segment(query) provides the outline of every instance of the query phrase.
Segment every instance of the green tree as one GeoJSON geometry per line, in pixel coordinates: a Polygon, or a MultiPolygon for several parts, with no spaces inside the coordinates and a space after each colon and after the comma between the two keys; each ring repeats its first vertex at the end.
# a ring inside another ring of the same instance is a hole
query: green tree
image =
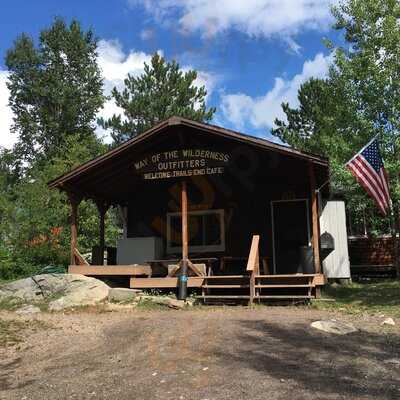
{"type": "Polygon", "coordinates": [[[99,123],[106,129],[110,129],[115,145],[120,143],[143,132],[163,120],[175,115],[198,121],[210,121],[215,112],[215,108],[207,108],[205,100],[207,93],[204,86],[199,87],[194,84],[198,73],[192,69],[184,73],[176,61],[166,62],[164,58],[156,53],[151,60],[151,65],[145,64],[143,74],[137,78],[129,74],[124,81],[125,88],[120,92],[115,86],[112,92],[116,105],[123,110],[124,115],[114,115],[109,120],[99,119],[99,123]]]}
{"type": "MultiPolygon", "coordinates": [[[[308,82],[303,85],[299,92],[300,107],[296,109],[283,105],[288,121],[277,121],[273,134],[295,147],[324,153],[332,159],[332,178],[335,189],[344,193],[347,198],[348,207],[354,212],[367,212],[369,224],[377,233],[389,225],[389,221],[381,218],[375,211],[371,201],[344,167],[344,163],[374,136],[378,134],[386,167],[389,173],[391,193],[394,205],[394,234],[399,234],[400,228],[399,214],[400,192],[399,170],[400,172],[400,26],[398,22],[400,15],[400,3],[396,0],[347,0],[331,10],[336,20],[335,28],[344,31],[347,46],[335,48],[332,43],[327,43],[334,53],[334,63],[319,95],[314,92],[318,85],[308,82]]],[[[397,243],[397,262],[400,273],[399,252],[399,243],[397,243]]]]}
{"type": "MultiPolygon", "coordinates": [[[[8,86],[10,90],[10,103],[15,115],[13,130],[18,133],[18,141],[13,150],[0,152],[0,188],[2,195],[0,202],[0,279],[7,279],[32,273],[48,265],[67,265],[69,261],[70,213],[69,204],[64,194],[48,188],[47,182],[105,151],[108,147],[99,141],[94,132],[95,115],[104,102],[102,91],[102,80],[96,60],[96,41],[92,31],[84,32],[77,21],[73,21],[68,25],[58,17],[51,27],[42,31],[36,48],[33,39],[21,34],[7,54],[6,63],[10,71],[8,86]]],[[[84,200],[80,206],[80,228],[79,247],[82,252],[88,252],[98,240],[98,213],[94,203],[84,200]]],[[[118,230],[115,215],[111,210],[106,233],[107,240],[113,240],[118,230]]]]}
{"type": "Polygon", "coordinates": [[[331,183],[335,192],[344,192],[352,180],[344,165],[354,154],[356,148],[360,149],[365,144],[365,140],[373,131],[366,120],[357,117],[357,112],[350,95],[345,92],[341,81],[337,77],[333,70],[330,79],[311,79],[299,87],[298,95],[299,107],[295,108],[290,107],[288,103],[283,103],[282,107],[286,116],[286,120],[275,119],[275,128],[270,132],[282,141],[297,149],[321,154],[329,157],[331,165],[331,183]]]}
{"type": "MultiPolygon", "coordinates": [[[[291,108],[288,103],[283,103],[282,107],[286,117],[286,121],[275,119],[275,127],[271,132],[281,140],[300,150],[320,153],[332,156],[332,152],[342,155],[343,151],[346,147],[346,138],[349,134],[346,119],[350,117],[352,113],[344,104],[343,92],[337,90],[330,80],[316,79],[312,78],[300,86],[298,93],[298,98],[299,104],[298,108],[291,108]],[[333,138],[332,134],[333,130],[336,133],[333,138]]],[[[345,153],[349,154],[347,149],[345,153]]]]}
{"type": "MultiPolygon", "coordinates": [[[[51,159],[39,163],[25,171],[23,175],[10,189],[10,196],[13,200],[8,202],[8,207],[4,209],[4,240],[0,249],[0,278],[10,278],[33,273],[48,265],[68,265],[69,261],[70,229],[70,207],[66,194],[48,188],[47,183],[51,180],[79,165],[105,150],[106,146],[101,144],[94,138],[87,139],[86,142],[78,142],[71,136],[66,141],[59,154],[51,159]]],[[[92,246],[98,243],[98,233],[99,220],[97,208],[92,201],[82,201],[79,207],[79,249],[84,253],[90,252],[92,246]]],[[[111,209],[108,213],[109,221],[106,226],[106,237],[109,244],[114,244],[118,233],[116,214],[111,209]]]]}
{"type": "Polygon", "coordinates": [[[13,47],[7,51],[5,62],[10,74],[8,85],[10,92],[10,105],[15,116],[12,130],[18,134],[19,139],[15,151],[20,161],[31,163],[44,157],[48,159],[56,155],[68,137],[73,136],[78,141],[94,135],[94,127],[95,115],[104,102],[101,73],[96,61],[96,52],[97,42],[92,31],[83,31],[78,21],[74,20],[68,25],[61,18],[56,18],[51,27],[41,31],[37,47],[35,47],[34,40],[24,33],[14,42],[13,47]]]}
{"type": "Polygon", "coordinates": [[[6,149],[0,148],[0,190],[1,194],[0,199],[0,279],[9,278],[14,266],[10,249],[7,246],[7,242],[10,229],[9,224],[9,219],[8,217],[12,209],[13,205],[11,194],[12,185],[15,181],[12,169],[13,157],[12,152],[6,149]]]}

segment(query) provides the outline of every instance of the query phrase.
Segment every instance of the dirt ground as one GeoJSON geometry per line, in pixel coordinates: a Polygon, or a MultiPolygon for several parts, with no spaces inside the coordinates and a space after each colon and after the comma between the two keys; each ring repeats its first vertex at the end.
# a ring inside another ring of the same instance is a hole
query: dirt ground
{"type": "Polygon", "coordinates": [[[249,399],[297,399],[400,399],[400,327],[381,327],[382,317],[344,315],[304,308],[286,307],[265,307],[252,310],[240,307],[184,311],[143,311],[102,313],[85,311],[68,314],[42,314],[38,317],[19,317],[9,312],[0,312],[0,318],[7,319],[39,318],[48,327],[24,331],[26,341],[16,346],[0,348],[0,399],[39,400],[50,399],[174,399],[180,400],[249,399]],[[322,333],[308,326],[313,320],[331,318],[353,322],[361,331],[345,336],[339,336],[322,333]]]}

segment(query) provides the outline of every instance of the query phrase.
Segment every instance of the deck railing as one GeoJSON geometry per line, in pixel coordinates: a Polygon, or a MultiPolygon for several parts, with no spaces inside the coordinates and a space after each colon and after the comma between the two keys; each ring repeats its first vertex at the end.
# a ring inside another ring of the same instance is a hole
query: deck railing
{"type": "Polygon", "coordinates": [[[89,264],[85,258],[82,255],[76,247],[75,247],[73,252],[74,254],[74,265],[86,265],[88,266],[89,264]]]}
{"type": "Polygon", "coordinates": [[[250,292],[249,305],[253,304],[254,298],[256,295],[255,280],[255,276],[259,274],[259,243],[260,235],[253,235],[252,242],[248,259],[246,271],[250,274],[250,292]]]}

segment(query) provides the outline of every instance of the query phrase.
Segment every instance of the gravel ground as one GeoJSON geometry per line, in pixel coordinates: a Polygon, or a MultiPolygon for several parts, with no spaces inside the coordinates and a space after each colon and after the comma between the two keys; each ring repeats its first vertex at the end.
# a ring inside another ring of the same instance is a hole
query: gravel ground
{"type": "Polygon", "coordinates": [[[38,316],[22,317],[9,312],[0,312],[1,319],[41,319],[43,328],[24,331],[25,342],[17,345],[0,348],[0,399],[39,400],[52,399],[175,399],[179,400],[254,399],[296,399],[400,399],[400,321],[393,327],[381,327],[382,317],[344,315],[304,308],[286,307],[265,307],[252,310],[240,307],[215,309],[210,308],[187,311],[152,311],[110,312],[104,313],[84,311],[67,314],[42,314],[38,316]],[[352,321],[361,331],[345,336],[325,334],[308,327],[312,320],[334,318],[343,321],[352,321]]]}

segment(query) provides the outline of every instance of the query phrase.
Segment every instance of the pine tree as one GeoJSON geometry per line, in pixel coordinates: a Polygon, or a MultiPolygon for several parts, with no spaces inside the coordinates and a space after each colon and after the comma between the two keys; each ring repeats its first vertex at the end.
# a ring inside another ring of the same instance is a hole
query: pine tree
{"type": "Polygon", "coordinates": [[[207,108],[205,100],[207,93],[204,86],[199,87],[194,84],[197,77],[197,72],[192,70],[184,72],[176,61],[168,62],[156,52],[151,59],[151,65],[145,64],[143,74],[137,78],[129,74],[124,81],[125,88],[121,91],[116,88],[111,92],[117,106],[123,110],[124,115],[115,115],[107,120],[99,119],[99,123],[106,129],[110,129],[114,143],[118,144],[141,133],[158,123],[172,116],[179,116],[198,121],[210,121],[216,108],[207,108]]]}

